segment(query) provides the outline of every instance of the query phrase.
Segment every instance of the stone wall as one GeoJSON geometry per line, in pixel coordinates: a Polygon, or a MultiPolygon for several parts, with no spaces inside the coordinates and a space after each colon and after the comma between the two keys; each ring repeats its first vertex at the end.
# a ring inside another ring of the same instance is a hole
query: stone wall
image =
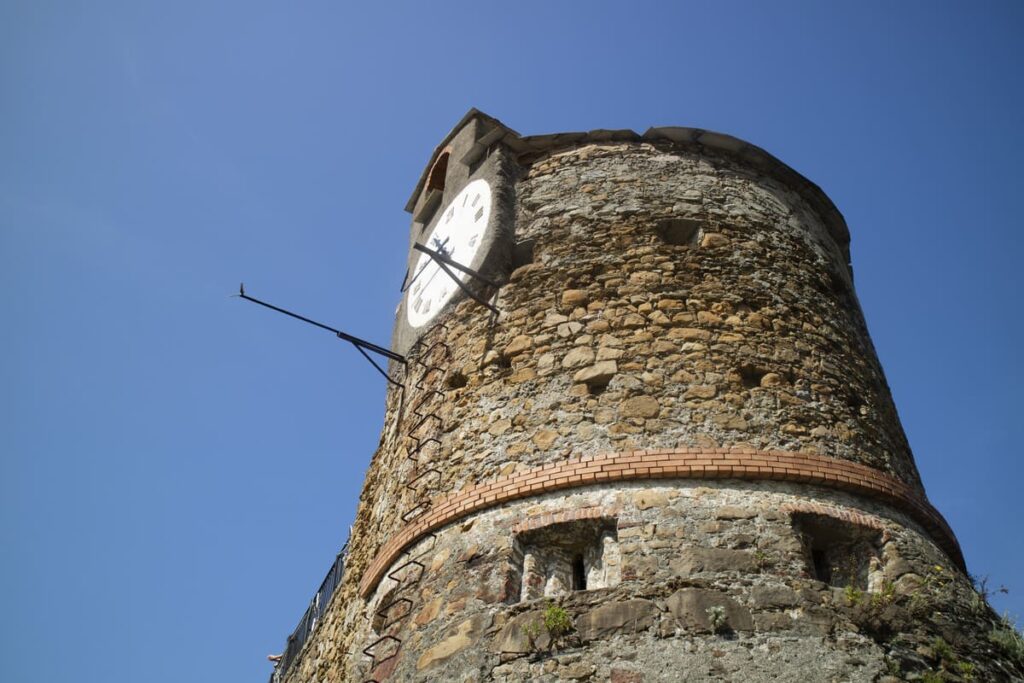
{"type": "MultiPolygon", "coordinates": [[[[425,681],[441,677],[451,681],[595,680],[675,681],[684,680],[797,680],[801,666],[822,674],[813,680],[872,681],[891,671],[923,671],[934,665],[923,652],[940,632],[957,648],[958,660],[973,663],[984,681],[1009,675],[987,661],[986,646],[971,637],[987,631],[985,611],[970,612],[973,593],[968,582],[910,518],[891,508],[827,489],[786,483],[701,482],[679,481],[625,484],[551,494],[496,508],[450,526],[411,552],[429,559],[420,579],[409,590],[417,604],[403,631],[403,650],[390,674],[391,680],[425,681]],[[565,593],[558,601],[573,621],[572,631],[554,643],[541,624],[550,604],[547,598],[530,599],[521,592],[517,529],[539,519],[556,528],[567,524],[556,516],[613,521],[622,580],[616,587],[565,593]],[[798,513],[831,517],[855,528],[871,530],[878,538],[871,569],[873,593],[855,594],[815,579],[805,542],[792,520],[798,513]],[[726,622],[716,629],[711,621],[714,606],[723,608],[726,622]]],[[[397,583],[385,580],[370,599],[371,608],[394,598],[397,583]]],[[[379,634],[366,630],[364,643],[379,634]]]]}
{"type": "Polygon", "coordinates": [[[986,644],[993,615],[969,587],[951,533],[901,500],[928,503],[853,291],[846,251],[800,192],[722,152],[660,141],[571,146],[526,163],[502,145],[475,171],[502,178],[502,214],[514,223],[514,234],[488,268],[508,277],[496,296],[499,320],[471,300],[453,305],[419,344],[408,347],[408,367],[392,366],[407,388],[389,391],[381,443],[369,468],[351,541],[345,580],[315,636],[288,675],[288,682],[453,680],[610,680],[624,683],[689,680],[807,680],[807,671],[821,672],[821,680],[880,680],[889,675],[974,666],[981,680],[1007,680],[1023,671],[986,644]],[[492,502],[388,549],[446,496],[486,483],[601,453],[684,448],[813,454],[874,471],[902,496],[885,498],[829,480],[751,481],[739,471],[721,480],[619,481],[492,502]],[[541,547],[552,535],[588,532],[590,523],[607,551],[565,543],[541,547]],[[822,569],[835,558],[821,544],[856,549],[849,568],[822,569]],[[573,591],[577,554],[592,585],[573,591]],[[545,614],[572,622],[564,634],[543,625],[545,614]]]}

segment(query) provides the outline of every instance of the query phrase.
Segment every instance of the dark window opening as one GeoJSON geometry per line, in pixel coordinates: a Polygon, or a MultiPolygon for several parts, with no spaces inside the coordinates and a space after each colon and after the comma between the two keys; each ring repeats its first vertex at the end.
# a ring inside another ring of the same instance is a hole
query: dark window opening
{"type": "Polygon", "coordinates": [[[509,580],[520,588],[517,595],[510,596],[512,602],[557,597],[573,591],[595,590],[617,586],[621,580],[621,557],[617,539],[616,520],[612,518],[598,518],[555,523],[523,532],[517,536],[513,545],[509,580]]]}
{"type": "Polygon", "coordinates": [[[657,234],[664,243],[672,245],[695,245],[700,231],[700,222],[695,220],[678,218],[664,220],[658,223],[656,230],[657,234]]]}
{"type": "Polygon", "coordinates": [[[761,379],[767,374],[766,370],[750,365],[745,365],[740,367],[739,371],[742,383],[745,388],[751,388],[760,387],[761,379]]]}
{"type": "Polygon", "coordinates": [[[446,382],[447,387],[451,389],[456,389],[465,387],[469,381],[466,375],[458,371],[455,371],[447,377],[446,382]]]}
{"type": "Polygon", "coordinates": [[[446,152],[440,155],[432,167],[427,180],[427,190],[436,190],[443,191],[445,186],[447,170],[450,154],[446,152]]]}
{"type": "Polygon", "coordinates": [[[572,590],[586,590],[586,572],[585,572],[583,556],[579,554],[574,557],[572,564],[573,575],[572,590]]]}
{"type": "Polygon", "coordinates": [[[851,587],[861,590],[867,590],[872,566],[877,570],[877,559],[880,554],[880,533],[874,529],[820,514],[801,513],[793,515],[793,525],[803,541],[808,572],[816,579],[834,587],[851,587]]]}
{"type": "Polygon", "coordinates": [[[512,257],[511,270],[513,271],[519,268],[534,262],[534,248],[536,240],[531,239],[518,242],[513,246],[512,253],[512,257]]]}
{"type": "Polygon", "coordinates": [[[815,578],[825,583],[831,583],[831,572],[825,552],[820,549],[812,549],[811,552],[815,578]]]}

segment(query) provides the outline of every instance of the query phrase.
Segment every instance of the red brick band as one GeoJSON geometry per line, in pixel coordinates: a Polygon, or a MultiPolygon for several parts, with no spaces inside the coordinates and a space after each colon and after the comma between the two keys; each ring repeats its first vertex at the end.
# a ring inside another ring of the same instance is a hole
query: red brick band
{"type": "Polygon", "coordinates": [[[866,495],[889,503],[906,512],[925,528],[954,561],[965,568],[960,548],[949,526],[936,509],[912,487],[871,467],[851,462],[813,454],[721,448],[714,449],[680,448],[643,451],[632,451],[567,460],[474,486],[434,500],[428,511],[409,524],[384,544],[360,581],[360,593],[364,598],[373,590],[387,569],[403,551],[425,535],[463,517],[511,501],[563,489],[630,480],[663,479],[744,479],[804,482],[866,495]]]}
{"type": "Polygon", "coordinates": [[[512,526],[512,532],[516,534],[560,523],[612,517],[618,514],[620,507],[610,508],[593,506],[585,508],[554,513],[548,513],[530,517],[512,526]]]}

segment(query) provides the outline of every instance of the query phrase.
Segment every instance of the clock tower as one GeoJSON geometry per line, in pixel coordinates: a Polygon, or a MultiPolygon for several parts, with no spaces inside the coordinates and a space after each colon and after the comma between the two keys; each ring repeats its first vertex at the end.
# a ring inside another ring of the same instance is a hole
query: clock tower
{"type": "Polygon", "coordinates": [[[407,269],[393,334],[391,376],[380,443],[370,462],[350,542],[314,599],[273,676],[282,682],[485,681],[611,681],[622,683],[693,681],[774,681],[1023,680],[1024,663],[992,637],[1005,626],[972,587],[956,537],[925,492],[857,301],[849,259],[849,233],[842,216],[820,188],[760,148],[727,135],[680,127],[522,136],[493,118],[471,109],[433,153],[406,207],[412,215],[407,269]]]}

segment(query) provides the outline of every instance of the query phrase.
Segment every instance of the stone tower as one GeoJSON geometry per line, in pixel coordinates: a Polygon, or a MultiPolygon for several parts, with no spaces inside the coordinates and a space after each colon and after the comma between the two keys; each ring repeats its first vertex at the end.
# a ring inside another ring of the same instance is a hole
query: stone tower
{"type": "Polygon", "coordinates": [[[406,293],[398,309],[392,346],[407,362],[392,364],[383,433],[369,468],[347,554],[330,575],[274,677],[285,682],[388,681],[891,681],[930,673],[956,680],[1012,680],[1024,671],[987,639],[996,618],[970,586],[956,538],[925,494],[854,293],[845,220],[819,188],[764,151],[730,136],[685,127],[524,136],[473,109],[436,148],[407,206],[413,217],[406,293]],[[416,243],[449,260],[447,271],[416,243]]]}

